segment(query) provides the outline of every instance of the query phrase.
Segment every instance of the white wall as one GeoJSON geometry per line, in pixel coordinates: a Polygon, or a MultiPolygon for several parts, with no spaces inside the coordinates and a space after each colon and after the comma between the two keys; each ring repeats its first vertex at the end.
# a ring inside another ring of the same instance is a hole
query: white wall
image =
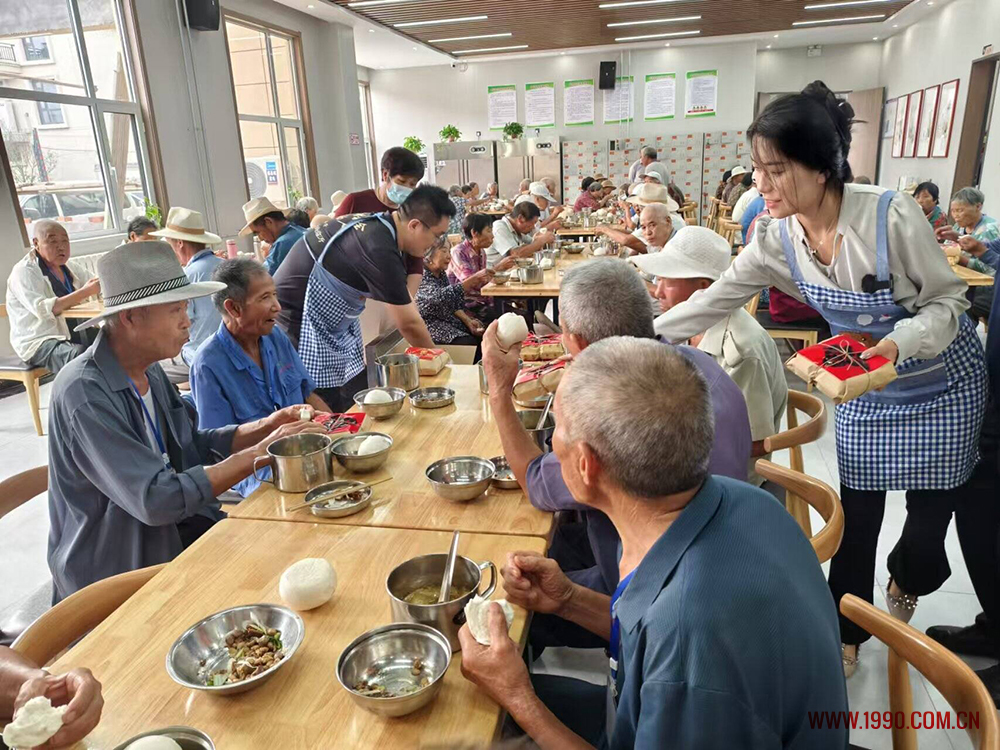
{"type": "Polygon", "coordinates": [[[880,71],[882,63],[882,42],[872,42],[858,44],[824,45],[820,57],[807,57],[807,50],[803,47],[759,50],[756,60],[756,88],[757,92],[782,93],[799,91],[814,80],[823,80],[833,91],[848,91],[874,88],[880,86],[880,71]]]}
{"type": "Polygon", "coordinates": [[[487,85],[517,84],[518,120],[524,122],[524,83],[555,81],[556,128],[545,130],[568,139],[606,139],[745,128],[752,121],[754,94],[755,45],[751,43],[732,44],[622,51],[617,56],[606,52],[476,63],[470,61],[468,70],[462,73],[446,65],[392,70],[369,70],[372,92],[375,139],[380,151],[402,143],[404,136],[416,135],[427,144],[439,141],[438,132],[448,122],[457,126],[467,140],[475,139],[475,131],[482,130],[482,139],[500,139],[500,133],[487,130],[487,85]],[[595,91],[595,126],[567,127],[563,124],[562,81],[583,78],[598,79],[600,60],[618,60],[618,75],[634,75],[636,83],[635,120],[629,125],[603,125],[602,120],[602,92],[595,91]],[[684,96],[683,84],[685,71],[719,69],[718,117],[687,120],[683,117],[684,96]],[[678,73],[677,119],[643,123],[642,80],[647,73],[672,72],[678,73]]]}
{"type": "MultiPolygon", "coordinates": [[[[991,43],[1000,46],[1000,3],[995,0],[954,0],[937,12],[886,41],[883,50],[882,77],[887,100],[951,80],[959,79],[959,94],[948,158],[899,159],[892,158],[888,140],[883,141],[879,183],[887,187],[896,187],[900,175],[917,176],[935,181],[940,188],[943,205],[954,190],[964,186],[952,184],[966,105],[968,82],[972,61],[980,56],[983,47],[991,43]]],[[[994,215],[1000,214],[1000,115],[994,114],[990,136],[990,155],[982,185],[987,195],[987,211],[994,215]]]]}

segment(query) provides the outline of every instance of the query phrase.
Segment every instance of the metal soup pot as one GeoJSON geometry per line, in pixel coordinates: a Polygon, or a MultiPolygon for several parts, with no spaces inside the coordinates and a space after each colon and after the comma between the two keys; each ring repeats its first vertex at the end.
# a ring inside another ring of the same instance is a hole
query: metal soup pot
{"type": "Polygon", "coordinates": [[[518,268],[519,281],[523,284],[541,284],[544,280],[544,271],[539,265],[533,264],[530,266],[518,268]]]}
{"type": "Polygon", "coordinates": [[[376,361],[376,370],[377,384],[382,387],[400,388],[406,391],[415,390],[420,384],[419,361],[418,357],[408,354],[390,354],[379,357],[376,361]]]}
{"type": "Polygon", "coordinates": [[[334,477],[331,448],[333,440],[329,435],[315,433],[302,433],[281,438],[267,445],[267,456],[257,457],[254,461],[254,477],[260,481],[273,483],[279,491],[291,493],[304,493],[319,485],[332,481],[334,477]],[[268,462],[272,465],[272,479],[268,479],[258,474],[258,466],[268,462]]]}
{"type": "Polygon", "coordinates": [[[463,594],[456,599],[440,604],[422,605],[406,603],[405,597],[417,589],[427,586],[432,586],[439,590],[448,556],[442,553],[415,557],[397,566],[388,576],[386,586],[390,599],[392,620],[398,622],[412,622],[430,626],[443,633],[450,643],[453,652],[461,650],[457,632],[465,622],[464,606],[478,593],[485,598],[489,598],[495,590],[497,582],[497,569],[492,561],[478,563],[461,556],[456,557],[452,585],[463,594]],[[479,592],[483,570],[490,569],[490,581],[485,591],[479,592]]]}

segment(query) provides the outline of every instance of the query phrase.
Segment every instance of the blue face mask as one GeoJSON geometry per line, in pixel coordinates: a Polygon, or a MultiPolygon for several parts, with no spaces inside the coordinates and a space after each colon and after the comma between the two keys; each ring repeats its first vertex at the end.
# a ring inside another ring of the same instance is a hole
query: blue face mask
{"type": "Polygon", "coordinates": [[[413,188],[406,186],[400,185],[390,180],[386,192],[387,198],[393,203],[400,205],[406,200],[413,191],[413,188]]]}

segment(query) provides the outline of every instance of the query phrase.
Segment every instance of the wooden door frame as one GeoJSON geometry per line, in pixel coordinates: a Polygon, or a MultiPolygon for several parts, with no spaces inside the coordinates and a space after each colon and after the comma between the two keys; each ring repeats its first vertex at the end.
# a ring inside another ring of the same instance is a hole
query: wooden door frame
{"type": "MultiPolygon", "coordinates": [[[[966,88],[966,104],[959,141],[952,186],[954,190],[973,184],[982,141],[986,134],[987,116],[990,112],[990,99],[987,95],[995,81],[997,67],[1000,62],[1000,52],[973,60],[966,88]]],[[[995,88],[992,93],[995,97],[997,93],[995,88]]]]}

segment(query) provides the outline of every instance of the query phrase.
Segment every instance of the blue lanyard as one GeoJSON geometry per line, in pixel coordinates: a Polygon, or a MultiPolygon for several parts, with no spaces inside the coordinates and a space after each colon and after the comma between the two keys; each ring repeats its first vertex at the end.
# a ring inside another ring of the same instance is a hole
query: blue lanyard
{"type": "MultiPolygon", "coordinates": [[[[149,424],[151,428],[158,447],[161,453],[162,458],[167,469],[171,469],[170,459],[160,430],[157,424],[157,420],[151,415],[147,407],[134,382],[129,378],[130,385],[149,424]]],[[[150,382],[147,387],[152,387],[150,382]]]]}
{"type": "Polygon", "coordinates": [[[612,685],[616,685],[617,681],[618,666],[620,643],[620,623],[616,611],[616,606],[618,601],[628,585],[636,570],[634,570],[620,582],[612,596],[610,608],[612,621],[611,625],[610,644],[610,669],[612,685]]]}

